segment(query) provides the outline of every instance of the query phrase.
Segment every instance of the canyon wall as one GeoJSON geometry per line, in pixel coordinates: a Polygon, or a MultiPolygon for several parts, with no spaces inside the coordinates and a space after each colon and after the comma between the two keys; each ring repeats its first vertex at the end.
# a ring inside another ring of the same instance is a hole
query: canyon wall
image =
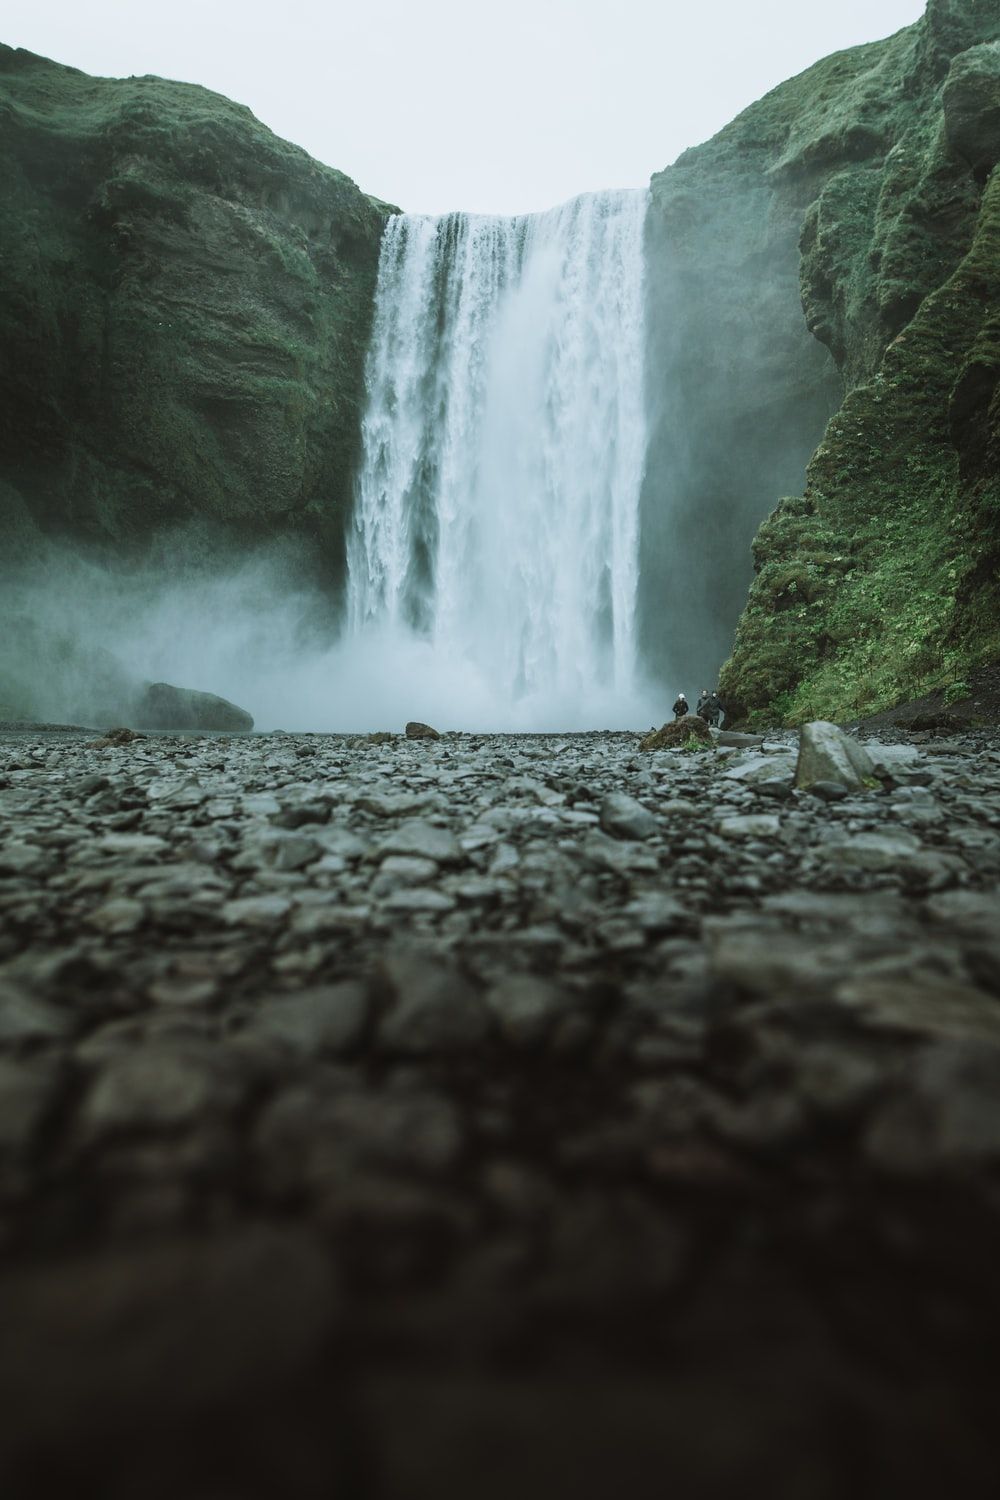
{"type": "Polygon", "coordinates": [[[1000,152],[1000,10],[994,0],[932,0],[923,20],[889,39],[831,57],[767,95],[717,136],[654,179],[651,224],[650,384],[655,405],[645,513],[652,540],[643,605],[647,639],[666,658],[679,607],[690,682],[708,675],[733,624],[745,538],[783,490],[801,490],[802,466],[816,441],[803,495],[781,501],[753,540],[755,578],[721,682],[735,717],[768,720],[851,716],[954,682],[1000,654],[1000,607],[997,596],[1000,430],[1000,179],[992,170],[1000,152]],[[823,417],[836,400],[839,379],[847,395],[823,435],[823,417]]]}
{"type": "Polygon", "coordinates": [[[182,561],[282,539],[309,543],[303,550],[333,584],[342,565],[342,528],[357,451],[363,366],[385,207],[364,195],[349,179],[272,135],[247,109],[199,87],[154,78],[97,79],[22,51],[0,48],[0,557],[16,564],[49,536],[95,555],[147,562],[164,539],[183,531],[182,561]]]}

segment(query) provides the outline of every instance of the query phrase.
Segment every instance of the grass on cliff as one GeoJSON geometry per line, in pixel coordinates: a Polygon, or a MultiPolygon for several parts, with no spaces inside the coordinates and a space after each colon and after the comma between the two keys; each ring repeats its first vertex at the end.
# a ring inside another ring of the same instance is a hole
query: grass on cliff
{"type": "Polygon", "coordinates": [[[875,377],[851,391],[810,465],[806,496],[781,502],[755,539],[757,574],[723,679],[724,691],[750,724],[848,718],[871,713],[966,679],[976,668],[1000,657],[1000,619],[995,578],[1000,558],[1000,479],[995,460],[1000,419],[995,391],[1000,373],[1000,339],[995,309],[1000,300],[1000,174],[995,172],[985,191],[972,246],[955,272],[921,304],[916,316],[890,346],[875,377]]]}

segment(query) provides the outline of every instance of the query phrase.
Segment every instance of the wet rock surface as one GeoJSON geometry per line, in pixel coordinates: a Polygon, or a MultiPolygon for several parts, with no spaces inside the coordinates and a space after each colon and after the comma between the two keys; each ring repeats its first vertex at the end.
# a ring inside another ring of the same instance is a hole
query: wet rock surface
{"type": "Polygon", "coordinates": [[[7,1413],[0,1444],[6,1495],[37,1495],[61,1483],[84,1495],[386,1496],[663,1494],[668,1475],[693,1494],[736,1494],[762,1483],[778,1496],[937,1492],[996,1478],[995,1347],[1000,1317],[1000,747],[992,731],[868,744],[874,784],[829,795],[794,787],[795,736],[640,755],[635,735],[375,737],[264,735],[231,739],[151,736],[96,747],[89,733],[0,735],[0,1388],[7,1413]]]}

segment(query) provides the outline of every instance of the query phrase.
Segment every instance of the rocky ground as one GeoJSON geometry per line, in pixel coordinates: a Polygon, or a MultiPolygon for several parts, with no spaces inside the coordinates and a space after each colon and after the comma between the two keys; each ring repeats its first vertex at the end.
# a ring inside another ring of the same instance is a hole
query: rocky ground
{"type": "Polygon", "coordinates": [[[0,735],[0,1443],[4,1495],[209,1500],[264,1496],[402,1500],[746,1494],[753,1485],[790,1500],[888,1494],[995,1493],[1000,1216],[1000,746],[992,729],[872,745],[880,780],[862,793],[793,791],[794,740],[640,755],[634,735],[356,739],[335,736],[147,737],[120,744],[31,729],[0,735]]]}

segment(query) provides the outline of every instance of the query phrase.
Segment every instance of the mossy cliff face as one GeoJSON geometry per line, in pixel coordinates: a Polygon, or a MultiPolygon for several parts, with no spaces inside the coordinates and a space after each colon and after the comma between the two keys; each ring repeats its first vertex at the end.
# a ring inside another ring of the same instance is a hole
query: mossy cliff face
{"type": "Polygon", "coordinates": [[[852,717],[952,683],[1000,653],[1000,605],[995,577],[1000,554],[1000,177],[1000,14],[995,0],[932,0],[924,20],[888,40],[828,59],[756,105],[706,148],[705,170],[718,176],[723,163],[743,162],[773,215],[795,205],[799,214],[801,297],[807,327],[833,355],[848,390],[809,466],[804,496],[779,502],[753,543],[756,574],[721,686],[737,716],[762,720],[852,717]]]}
{"type": "Polygon", "coordinates": [[[244,108],[200,88],[151,78],[99,80],[21,51],[0,47],[0,549],[11,560],[32,554],[44,533],[115,554],[146,553],[162,534],[186,528],[192,553],[261,539],[302,538],[332,578],[342,556],[342,528],[358,440],[364,357],[385,210],[344,177],[276,138],[244,108]]]}

